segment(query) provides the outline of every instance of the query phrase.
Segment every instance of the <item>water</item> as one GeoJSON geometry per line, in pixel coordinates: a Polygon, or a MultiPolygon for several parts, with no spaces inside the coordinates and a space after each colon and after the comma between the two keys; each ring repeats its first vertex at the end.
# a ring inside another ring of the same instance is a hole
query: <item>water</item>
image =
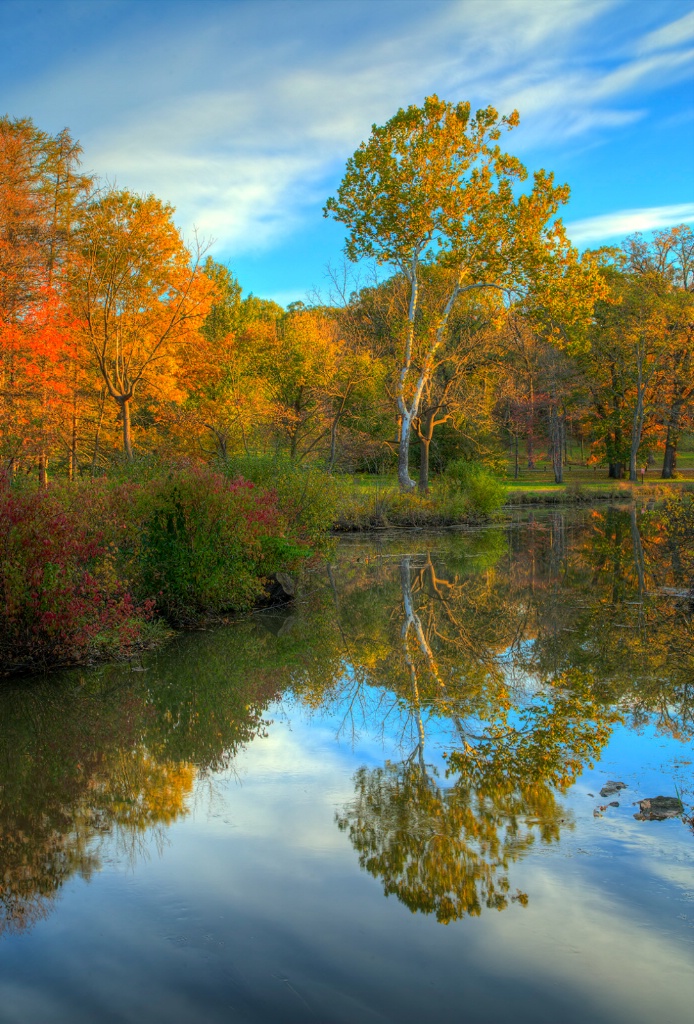
{"type": "Polygon", "coordinates": [[[694,835],[684,820],[638,821],[634,800],[680,793],[686,813],[692,806],[692,622],[686,605],[660,589],[681,587],[681,551],[670,551],[656,529],[620,510],[572,515],[556,512],[499,528],[340,541],[328,568],[315,567],[296,606],[252,617],[225,629],[192,633],[138,662],[5,685],[0,701],[0,1020],[10,1022],[422,1022],[689,1022],[694,995],[694,835]],[[608,779],[626,783],[619,794],[602,799],[598,792],[608,779]]]}

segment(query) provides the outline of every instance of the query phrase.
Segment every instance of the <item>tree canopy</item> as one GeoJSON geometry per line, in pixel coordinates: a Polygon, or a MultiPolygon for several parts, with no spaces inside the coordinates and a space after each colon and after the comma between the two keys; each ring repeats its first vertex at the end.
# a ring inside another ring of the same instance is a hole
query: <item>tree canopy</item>
{"type": "Polygon", "coordinates": [[[162,199],[110,186],[80,168],[81,148],[66,129],[51,136],[28,119],[0,118],[0,459],[8,477],[35,472],[43,486],[55,475],[101,475],[123,460],[147,459],[221,463],[270,454],[337,472],[397,470],[401,488],[429,488],[432,476],[461,458],[519,474],[547,458],[558,481],[579,444],[581,461],[605,466],[611,476],[634,475],[661,452],[663,477],[677,475],[677,452],[690,440],[694,407],[692,230],[683,225],[579,257],[557,216],[569,192],[544,169],[529,177],[523,164],[504,147],[519,118],[430,97],[376,126],[348,161],[341,185],[324,210],[346,227],[346,255],[376,268],[365,284],[350,286],[347,276],[332,297],[287,306],[245,291],[230,266],[211,258],[204,243],[182,238],[171,206],[162,199]]]}

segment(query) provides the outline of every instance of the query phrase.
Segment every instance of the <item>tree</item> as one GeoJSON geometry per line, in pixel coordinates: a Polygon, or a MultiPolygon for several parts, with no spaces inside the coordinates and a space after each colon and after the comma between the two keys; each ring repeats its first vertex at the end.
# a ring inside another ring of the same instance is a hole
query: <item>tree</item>
{"type": "Polygon", "coordinates": [[[648,243],[639,233],[627,239],[624,244],[631,270],[668,304],[667,323],[668,342],[662,368],[659,392],[662,417],[666,431],[662,478],[669,479],[674,475],[679,438],[694,398],[694,232],[685,224],[668,230],[655,232],[648,243]]]}
{"type": "Polygon", "coordinates": [[[4,407],[3,451],[10,474],[16,471],[21,455],[38,456],[40,481],[45,484],[49,453],[68,444],[70,469],[74,465],[79,375],[77,369],[65,286],[74,245],[74,235],[82,207],[92,185],[92,178],[79,172],[81,149],[65,128],[54,137],[36,127],[30,119],[13,119],[0,117],[0,334],[3,340],[0,355],[0,399],[4,407]]]}
{"type": "MultiPolygon", "coordinates": [[[[624,241],[621,248],[603,252],[603,274],[610,293],[596,303],[593,322],[588,332],[590,344],[580,355],[586,374],[600,425],[599,432],[607,458],[610,477],[621,478],[628,463],[630,481],[636,482],[639,450],[646,439],[652,444],[659,428],[657,415],[658,395],[662,391],[663,375],[673,363],[687,369],[691,312],[691,297],[684,292],[684,304],[667,276],[649,257],[648,247],[638,235],[624,241]]],[[[673,405],[681,410],[676,398],[686,393],[687,384],[679,379],[674,386],[673,405]]],[[[680,423],[677,415],[675,432],[680,423]]]]}
{"type": "Polygon", "coordinates": [[[286,448],[291,459],[304,459],[329,437],[330,428],[323,400],[324,395],[335,375],[339,358],[339,343],[335,322],[320,311],[299,308],[290,310],[278,324],[274,335],[260,357],[260,372],[275,410],[275,433],[278,444],[286,448]]]}
{"type": "Polygon", "coordinates": [[[167,391],[173,386],[178,359],[186,346],[196,344],[197,331],[207,315],[214,293],[214,284],[199,268],[203,249],[199,245],[191,256],[172,220],[173,208],[153,197],[111,189],[96,198],[85,210],[79,234],[79,259],[71,280],[73,303],[81,321],[86,343],[109,395],[117,405],[122,421],[123,450],[127,459],[132,461],[131,408],[137,391],[147,388],[167,391]]]}
{"type": "Polygon", "coordinates": [[[276,331],[275,324],[285,311],[276,303],[249,295],[242,298],[242,288],[229,269],[208,257],[202,267],[203,273],[215,285],[215,298],[201,327],[196,343],[187,350],[185,361],[179,362],[178,379],[180,391],[186,395],[185,401],[169,402],[160,412],[160,418],[178,449],[226,462],[231,456],[248,452],[257,445],[272,419],[272,408],[259,369],[261,353],[276,331]]]}
{"type": "MultiPolygon", "coordinates": [[[[486,461],[491,455],[489,441],[494,432],[490,421],[494,403],[495,371],[499,361],[497,323],[506,317],[500,292],[489,291],[469,291],[452,308],[443,342],[438,349],[422,393],[418,415],[413,419],[413,427],[419,443],[419,491],[424,494],[429,490],[431,448],[436,427],[447,425],[457,456],[464,447],[467,456],[479,461],[486,461]]],[[[425,268],[422,279],[425,286],[420,304],[420,331],[425,334],[427,317],[434,330],[439,308],[450,285],[450,272],[434,266],[425,268]]]]}
{"type": "Polygon", "coordinates": [[[324,212],[347,226],[345,252],[352,261],[365,256],[394,268],[407,282],[410,300],[400,334],[396,396],[399,417],[398,476],[401,488],[408,492],[416,486],[409,476],[409,451],[411,431],[447,330],[450,315],[459,296],[476,288],[526,289],[547,283],[550,269],[557,273],[576,260],[559,221],[549,223],[560,205],[568,200],[568,186],[555,186],[551,173],[536,172],[531,192],[516,196],[514,187],[528,175],[520,160],[501,151],[498,143],[502,133],[519,124],[518,113],[502,117],[491,106],[471,116],[469,103],[449,104],[434,95],[425,99],[423,106],[401,109],[383,126],[373,126],[370,138],[350,158],[336,197],[328,199],[324,212]],[[434,320],[421,334],[418,329],[423,266],[434,263],[448,270],[451,279],[434,320]]]}

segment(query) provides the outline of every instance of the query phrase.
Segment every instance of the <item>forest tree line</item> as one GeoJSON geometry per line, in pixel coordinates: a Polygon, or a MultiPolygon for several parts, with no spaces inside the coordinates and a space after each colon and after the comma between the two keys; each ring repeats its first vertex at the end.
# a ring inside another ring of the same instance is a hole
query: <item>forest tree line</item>
{"type": "Polygon", "coordinates": [[[476,114],[429,97],[422,108],[407,108],[374,133],[349,162],[340,190],[325,209],[347,228],[346,255],[353,261],[366,257],[365,277],[333,270],[328,296],[283,307],[245,292],[229,268],[213,259],[202,239],[184,242],[167,202],[103,183],[80,167],[81,148],[67,130],[51,136],[28,119],[0,118],[0,456],[6,477],[101,476],[114,465],[135,460],[227,464],[236,457],[272,452],[331,471],[390,471],[399,463],[400,484],[409,490],[409,462],[418,469],[420,490],[451,460],[462,458],[518,474],[541,457],[550,457],[559,482],[570,446],[613,478],[636,477],[638,467],[657,457],[663,478],[673,477],[682,440],[691,429],[694,404],[694,232],[684,225],[579,255],[554,217],[569,193],[544,172],[536,174],[530,194],[517,195],[526,169],[498,147],[498,138],[518,122],[489,109],[476,114]]]}

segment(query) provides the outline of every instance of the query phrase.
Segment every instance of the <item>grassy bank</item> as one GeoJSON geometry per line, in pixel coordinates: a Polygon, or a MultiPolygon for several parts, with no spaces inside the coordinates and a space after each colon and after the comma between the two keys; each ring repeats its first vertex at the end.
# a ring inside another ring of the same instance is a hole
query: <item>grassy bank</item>
{"type": "Polygon", "coordinates": [[[659,501],[694,489],[694,474],[669,481],[653,478],[634,484],[597,477],[592,470],[569,472],[565,483],[557,484],[540,469],[517,480],[495,477],[484,479],[484,486],[472,487],[464,479],[455,487],[447,477],[433,477],[429,494],[400,494],[395,475],[374,476],[360,475],[342,480],[334,528],[341,532],[393,528],[437,527],[480,521],[508,507],[565,504],[588,505],[605,501],[659,501]]]}
{"type": "Polygon", "coordinates": [[[357,477],[345,480],[340,485],[334,527],[337,531],[352,531],[401,527],[437,527],[477,521],[487,518],[499,510],[504,502],[504,491],[501,482],[483,466],[461,462],[452,463],[446,475],[435,479],[427,495],[415,493],[404,494],[400,492],[395,479],[387,477],[357,477]]]}
{"type": "Polygon", "coordinates": [[[622,481],[602,481],[598,482],[571,480],[562,484],[534,482],[527,486],[519,487],[514,483],[508,482],[504,483],[505,497],[505,504],[511,507],[519,505],[564,504],[588,504],[604,501],[639,501],[662,500],[694,489],[694,481],[689,483],[685,480],[648,482],[634,484],[622,481]]]}
{"type": "Polygon", "coordinates": [[[523,469],[517,479],[513,479],[510,473],[503,479],[507,505],[523,504],[586,503],[605,500],[660,499],[694,488],[694,468],[687,465],[679,471],[676,479],[662,480],[657,469],[650,469],[634,483],[624,480],[618,481],[607,477],[604,468],[571,463],[564,468],[564,481],[561,485],[554,482],[551,468],[548,463],[539,462],[533,470],[523,469]]]}

